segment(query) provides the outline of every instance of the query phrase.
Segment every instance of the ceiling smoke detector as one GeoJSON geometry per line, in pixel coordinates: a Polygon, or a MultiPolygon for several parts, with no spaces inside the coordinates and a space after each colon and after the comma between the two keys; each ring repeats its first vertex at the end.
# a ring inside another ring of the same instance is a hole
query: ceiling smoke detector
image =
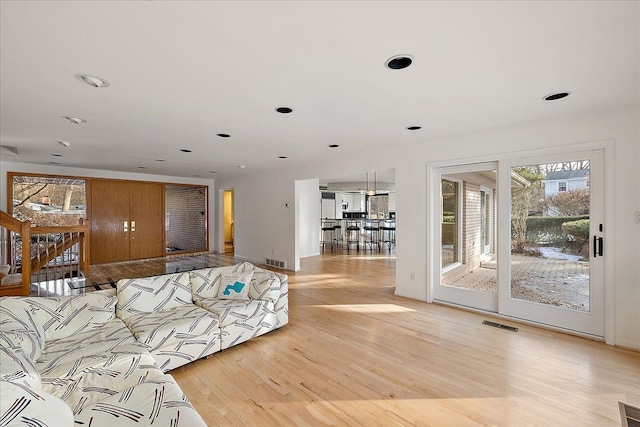
{"type": "Polygon", "coordinates": [[[89,75],[81,74],[76,74],[75,77],[80,81],[95,88],[106,87],[110,86],[109,82],[105,80],[98,77],[89,75]]]}

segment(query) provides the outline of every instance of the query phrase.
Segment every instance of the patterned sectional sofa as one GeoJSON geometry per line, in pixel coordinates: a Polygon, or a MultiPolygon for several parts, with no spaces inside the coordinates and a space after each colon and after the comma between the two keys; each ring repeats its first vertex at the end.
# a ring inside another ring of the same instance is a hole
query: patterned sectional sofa
{"type": "Polygon", "coordinates": [[[286,275],[262,269],[248,262],[233,266],[209,268],[161,276],[119,280],[115,290],[98,291],[70,297],[49,298],[37,297],[0,297],[0,426],[26,425],[31,426],[138,426],[145,425],[174,427],[206,425],[168,371],[197,359],[222,350],[288,324],[288,283],[286,275]]]}

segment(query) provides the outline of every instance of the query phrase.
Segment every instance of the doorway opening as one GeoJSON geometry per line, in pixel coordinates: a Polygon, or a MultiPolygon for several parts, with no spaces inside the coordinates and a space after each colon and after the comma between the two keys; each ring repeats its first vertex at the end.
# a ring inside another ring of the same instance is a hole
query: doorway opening
{"type": "Polygon", "coordinates": [[[235,234],[234,223],[234,194],[233,190],[224,190],[223,213],[224,246],[223,254],[233,256],[235,252],[234,249],[234,238],[235,234]]]}

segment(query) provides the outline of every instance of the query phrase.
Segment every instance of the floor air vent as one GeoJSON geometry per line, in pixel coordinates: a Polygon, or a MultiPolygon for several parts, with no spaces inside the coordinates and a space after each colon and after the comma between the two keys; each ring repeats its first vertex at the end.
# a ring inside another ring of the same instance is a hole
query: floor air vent
{"type": "Polygon", "coordinates": [[[286,269],[287,263],[284,261],[275,260],[267,258],[265,264],[269,266],[276,267],[274,268],[286,269]]]}
{"type": "Polygon", "coordinates": [[[619,402],[619,407],[621,416],[622,426],[625,427],[640,427],[640,408],[638,408],[619,402]]]}
{"type": "Polygon", "coordinates": [[[517,332],[518,328],[498,323],[485,320],[481,324],[486,325],[494,327],[501,329],[510,330],[508,331],[517,332]]]}

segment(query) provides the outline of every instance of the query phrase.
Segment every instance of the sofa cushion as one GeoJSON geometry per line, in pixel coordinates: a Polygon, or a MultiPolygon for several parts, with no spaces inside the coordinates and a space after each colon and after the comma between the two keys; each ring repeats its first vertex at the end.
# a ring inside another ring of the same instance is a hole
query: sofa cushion
{"type": "Polygon", "coordinates": [[[186,305],[192,305],[191,285],[189,279],[189,273],[178,273],[168,275],[131,279],[122,279],[117,282],[117,298],[116,315],[120,318],[124,319],[131,316],[165,310],[186,305]]]}
{"type": "Polygon", "coordinates": [[[42,389],[61,398],[71,406],[74,412],[136,384],[162,375],[162,371],[158,368],[146,345],[142,343],[137,342],[125,324],[119,319],[115,319],[98,330],[87,331],[74,336],[48,342],[40,359],[35,364],[42,375],[42,389]]]}
{"type": "Polygon", "coordinates": [[[155,426],[185,426],[194,427],[207,426],[204,421],[193,407],[171,375],[165,374],[164,376],[147,381],[122,391],[80,411],[75,416],[76,425],[100,426],[116,425],[120,427],[148,425],[155,426]]]}
{"type": "Polygon", "coordinates": [[[24,351],[21,347],[9,347],[2,345],[0,348],[0,376],[3,380],[23,385],[37,390],[41,390],[41,380],[40,375],[33,361],[24,351]]]}
{"type": "Polygon", "coordinates": [[[178,343],[185,340],[198,338],[204,335],[213,335],[217,333],[219,321],[218,317],[206,310],[192,304],[177,307],[173,309],[149,313],[144,313],[127,317],[125,322],[138,341],[148,345],[151,351],[178,343]]]}
{"type": "Polygon", "coordinates": [[[97,329],[114,318],[116,301],[115,296],[108,296],[98,292],[91,292],[82,295],[50,298],[38,297],[26,297],[21,300],[29,305],[29,309],[35,318],[35,322],[43,327],[45,341],[63,338],[91,329],[97,329]]]}
{"type": "Polygon", "coordinates": [[[235,322],[243,322],[252,317],[260,316],[267,312],[273,312],[274,303],[264,300],[225,300],[211,298],[200,300],[196,302],[197,305],[217,315],[220,320],[220,328],[235,322]]]}
{"type": "Polygon", "coordinates": [[[49,426],[74,427],[74,420],[73,415],[68,405],[60,399],[45,392],[31,389],[22,385],[0,380],[0,395],[3,397],[0,400],[0,418],[2,426],[49,426]]]}
{"type": "Polygon", "coordinates": [[[253,299],[268,300],[275,304],[279,297],[280,293],[281,282],[279,276],[274,272],[257,267],[256,267],[253,273],[249,293],[249,297],[253,299]]]}
{"type": "Polygon", "coordinates": [[[221,278],[219,291],[217,297],[221,299],[225,299],[244,300],[248,299],[250,284],[253,273],[251,272],[247,272],[245,273],[237,273],[223,274],[221,278]]]}
{"type": "Polygon", "coordinates": [[[29,298],[19,297],[4,297],[0,299],[0,342],[9,346],[19,345],[28,354],[32,360],[36,360],[40,355],[45,344],[45,334],[43,326],[40,320],[34,314],[34,307],[28,303],[29,298]]]}

